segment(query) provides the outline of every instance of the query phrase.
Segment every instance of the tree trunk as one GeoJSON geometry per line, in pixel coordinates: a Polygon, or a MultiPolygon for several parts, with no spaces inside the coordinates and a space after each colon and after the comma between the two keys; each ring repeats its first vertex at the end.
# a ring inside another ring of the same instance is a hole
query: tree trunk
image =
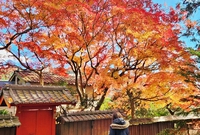
{"type": "Polygon", "coordinates": [[[39,81],[40,85],[44,86],[44,84],[43,73],[41,72],[37,75],[39,75],[39,81]]]}
{"type": "Polygon", "coordinates": [[[131,108],[131,117],[134,118],[135,118],[135,100],[133,96],[133,93],[129,90],[127,90],[127,95],[128,95],[131,108]]]}
{"type": "Polygon", "coordinates": [[[104,101],[106,95],[108,90],[107,86],[104,90],[104,92],[97,104],[97,107],[96,105],[95,110],[99,110],[104,101]]]}
{"type": "Polygon", "coordinates": [[[135,118],[135,101],[132,97],[132,99],[130,99],[131,109],[131,117],[134,118],[135,118]]]}

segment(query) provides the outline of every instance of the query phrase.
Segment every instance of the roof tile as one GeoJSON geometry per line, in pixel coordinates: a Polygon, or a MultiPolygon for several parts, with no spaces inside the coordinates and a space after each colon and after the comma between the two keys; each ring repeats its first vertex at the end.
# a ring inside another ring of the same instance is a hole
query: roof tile
{"type": "MultiPolygon", "coordinates": [[[[47,72],[44,72],[43,74],[44,82],[48,84],[52,84],[60,82],[67,82],[69,84],[73,84],[75,83],[75,79],[74,76],[70,76],[66,77],[62,76],[58,76],[58,75],[47,72]]],[[[19,76],[26,82],[35,83],[39,83],[39,77],[37,73],[29,71],[15,71],[14,75],[15,74],[19,76]]]]}
{"type": "Polygon", "coordinates": [[[20,126],[21,124],[18,118],[19,117],[7,115],[0,115],[0,128],[9,127],[11,127],[20,126]]]}
{"type": "Polygon", "coordinates": [[[21,104],[40,103],[47,103],[64,104],[75,104],[75,100],[74,99],[69,92],[65,87],[57,86],[47,86],[31,85],[33,86],[27,85],[13,85],[9,84],[11,85],[6,85],[2,88],[2,92],[1,96],[3,96],[4,100],[11,104],[21,104]]]}
{"type": "Polygon", "coordinates": [[[105,119],[112,119],[113,111],[84,111],[80,112],[76,112],[70,113],[66,116],[61,116],[58,120],[66,122],[84,121],[92,120],[105,119]]]}
{"type": "MultiPolygon", "coordinates": [[[[58,74],[55,74],[47,72],[43,72],[43,77],[44,83],[49,84],[56,84],[60,82],[66,82],[66,83],[71,85],[75,85],[75,76],[71,75],[71,74],[66,77],[57,75],[58,74]]],[[[10,77],[10,81],[13,81],[13,77],[16,75],[22,79],[26,82],[33,83],[39,83],[40,81],[39,82],[39,77],[37,73],[30,71],[15,71],[11,78],[10,77]]],[[[88,82],[88,86],[90,86],[93,84],[90,82],[88,82]]],[[[85,80],[83,80],[83,83],[85,83],[85,80]]]]}

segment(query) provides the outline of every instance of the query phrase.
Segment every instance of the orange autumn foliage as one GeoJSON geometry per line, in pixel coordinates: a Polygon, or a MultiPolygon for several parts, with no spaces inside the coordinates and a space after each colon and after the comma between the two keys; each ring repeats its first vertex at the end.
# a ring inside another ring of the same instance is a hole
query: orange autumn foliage
{"type": "MultiPolygon", "coordinates": [[[[154,4],[151,0],[130,0],[126,1],[120,0],[110,0],[106,1],[92,0],[59,0],[55,1],[49,0],[45,1],[41,0],[8,0],[6,5],[0,4],[9,8],[5,11],[15,11],[8,15],[4,15],[1,21],[1,40],[6,45],[1,45],[0,48],[6,49],[11,52],[14,45],[18,50],[18,54],[12,53],[19,61],[22,52],[30,52],[26,55],[27,60],[32,53],[33,62],[29,65],[30,61],[26,60],[25,64],[21,61],[21,65],[32,70],[41,71],[48,67],[57,73],[66,74],[69,68],[74,73],[76,82],[75,81],[76,90],[79,96],[81,104],[84,108],[99,109],[105,98],[108,94],[118,92],[118,96],[121,100],[125,100],[127,104],[131,109],[125,111],[132,111],[134,114],[134,99],[145,101],[156,101],[162,104],[169,102],[175,104],[179,104],[182,97],[179,93],[179,98],[174,98],[177,93],[184,91],[186,92],[186,96],[191,94],[195,88],[188,83],[184,82],[184,77],[179,75],[180,66],[184,66],[188,63],[193,64],[194,62],[190,55],[184,48],[178,40],[179,28],[176,24],[179,20],[174,9],[170,9],[169,14],[163,11],[158,4],[154,4]],[[96,104],[93,97],[86,94],[87,86],[92,84],[93,92],[95,91],[100,95],[96,104]],[[17,34],[12,38],[12,31],[17,34]],[[10,44],[5,41],[9,38],[10,44]],[[37,67],[33,64],[36,62],[37,67]]],[[[6,13],[2,9],[0,13],[6,13]]]]}

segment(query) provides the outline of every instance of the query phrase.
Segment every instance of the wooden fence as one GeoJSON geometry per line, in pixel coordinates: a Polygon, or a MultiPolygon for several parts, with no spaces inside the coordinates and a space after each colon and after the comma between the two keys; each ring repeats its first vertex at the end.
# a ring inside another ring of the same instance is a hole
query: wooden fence
{"type": "MultiPolygon", "coordinates": [[[[61,124],[57,124],[56,127],[56,135],[108,135],[109,133],[109,127],[111,123],[111,120],[107,119],[109,120],[100,120],[88,121],[76,122],[61,124]]],[[[163,122],[161,123],[146,124],[134,125],[130,125],[129,127],[130,135],[155,135],[164,129],[169,128],[173,128],[173,122],[163,122]]]]}
{"type": "Polygon", "coordinates": [[[111,121],[112,120],[97,120],[99,121],[93,120],[95,121],[92,120],[88,121],[74,122],[62,124],[57,124],[56,127],[56,135],[108,135],[108,131],[111,121]]]}
{"type": "MultiPolygon", "coordinates": [[[[93,112],[79,112],[66,115],[68,116],[63,116],[58,118],[58,123],[56,126],[56,135],[108,135],[109,133],[109,129],[110,125],[112,122],[112,111],[95,111],[93,112]]],[[[187,116],[177,116],[173,115],[175,116],[162,116],[160,117],[148,118],[132,119],[129,121],[131,125],[129,127],[130,135],[155,135],[162,131],[163,130],[169,128],[174,128],[175,123],[182,121],[182,122],[187,123],[187,127],[188,133],[188,124],[193,125],[196,127],[195,123],[200,123],[200,117],[198,116],[191,115],[187,116]]],[[[200,125],[199,128],[200,130],[200,125]]]]}
{"type": "MultiPolygon", "coordinates": [[[[58,120],[58,124],[56,126],[56,135],[108,135],[109,133],[110,124],[112,123],[112,112],[99,111],[97,112],[86,112],[70,114],[67,116],[60,117],[58,120]]],[[[155,135],[164,129],[169,128],[174,128],[174,123],[173,121],[159,122],[153,122],[145,121],[146,123],[145,125],[144,120],[141,120],[142,124],[141,123],[136,125],[132,124],[129,127],[130,135],[155,135]]],[[[132,119],[131,123],[137,123],[137,121],[133,120],[132,119]]]]}
{"type": "Polygon", "coordinates": [[[57,119],[58,123],[56,126],[56,135],[108,135],[108,133],[109,127],[112,122],[112,113],[114,112],[108,111],[97,111],[93,112],[80,112],[67,115],[69,116],[61,117],[57,119]]]}
{"type": "Polygon", "coordinates": [[[5,128],[0,128],[0,135],[16,135],[16,127],[3,127],[5,128]]]}
{"type": "Polygon", "coordinates": [[[163,130],[167,128],[174,128],[174,123],[172,122],[160,122],[156,123],[146,124],[132,125],[129,127],[130,135],[155,135],[162,131],[163,130]]]}

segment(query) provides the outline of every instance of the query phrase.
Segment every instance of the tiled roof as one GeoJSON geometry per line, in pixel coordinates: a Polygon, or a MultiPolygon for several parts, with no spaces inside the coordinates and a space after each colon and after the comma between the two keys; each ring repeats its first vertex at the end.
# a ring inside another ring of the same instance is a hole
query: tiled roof
{"type": "MultiPolygon", "coordinates": [[[[53,74],[48,72],[44,72],[43,75],[44,83],[51,84],[61,82],[67,82],[69,84],[74,84],[75,82],[75,78],[72,76],[65,77],[56,75],[57,74],[53,74]]],[[[34,73],[36,72],[26,71],[15,71],[13,75],[16,75],[22,79],[26,82],[39,83],[39,78],[38,74],[34,73]]],[[[11,78],[12,80],[12,77],[11,78]]]]}
{"type": "Polygon", "coordinates": [[[83,111],[79,112],[75,112],[67,114],[67,116],[62,116],[59,118],[58,119],[61,123],[61,121],[64,122],[68,122],[83,121],[93,120],[104,119],[112,119],[113,111],[83,111]]]}
{"type": "Polygon", "coordinates": [[[0,81],[0,92],[1,90],[1,89],[4,85],[8,84],[12,84],[12,82],[8,81],[0,81]]]}
{"type": "MultiPolygon", "coordinates": [[[[65,87],[57,86],[47,86],[31,85],[33,86],[27,85],[16,85],[8,84],[10,85],[5,85],[2,89],[1,95],[1,99],[3,98],[6,102],[7,103],[16,105],[19,104],[37,104],[41,103],[56,104],[74,104],[76,103],[73,97],[65,87]]],[[[4,100],[0,100],[1,102],[4,100]]]]}
{"type": "Polygon", "coordinates": [[[155,123],[160,122],[164,122],[177,121],[181,121],[194,120],[192,121],[196,120],[200,120],[200,119],[199,115],[196,115],[190,114],[186,116],[182,115],[184,116],[178,115],[180,116],[174,115],[164,116],[149,118],[134,118],[130,120],[130,123],[134,125],[141,124],[155,123]]]}
{"type": "Polygon", "coordinates": [[[16,117],[8,115],[0,115],[0,128],[9,127],[14,127],[22,125],[21,124],[18,118],[19,117],[16,117]]]}

